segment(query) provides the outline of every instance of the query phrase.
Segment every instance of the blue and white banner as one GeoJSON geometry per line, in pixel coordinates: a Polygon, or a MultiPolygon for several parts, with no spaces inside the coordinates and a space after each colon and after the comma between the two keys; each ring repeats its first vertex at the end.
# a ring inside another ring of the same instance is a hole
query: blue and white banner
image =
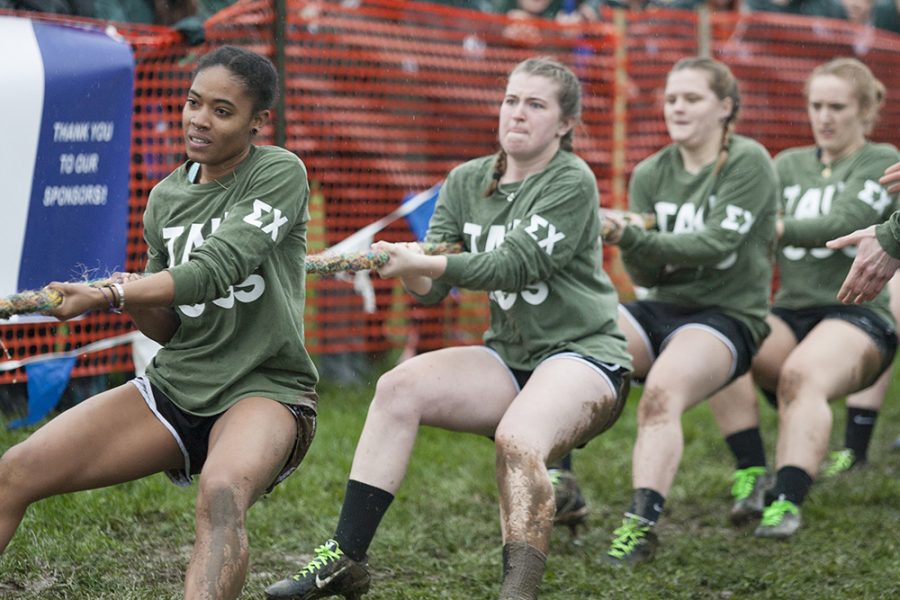
{"type": "Polygon", "coordinates": [[[0,297],[28,289],[39,289],[52,280],[68,281],[95,271],[95,277],[124,267],[128,227],[129,168],[134,71],[134,59],[130,46],[113,33],[88,28],[47,23],[12,17],[0,17],[0,130],[5,138],[0,147],[0,179],[3,183],[0,218],[0,297]]]}
{"type": "MultiPolygon", "coordinates": [[[[403,198],[401,205],[389,214],[357,231],[337,244],[325,250],[323,254],[336,254],[368,251],[372,243],[375,235],[397,220],[405,217],[413,232],[419,240],[423,239],[437,200],[442,182],[439,182],[427,190],[414,194],[409,194],[403,198]]],[[[351,277],[355,291],[363,297],[364,310],[369,313],[374,313],[376,308],[374,288],[369,277],[369,271],[361,270],[350,275],[346,273],[335,274],[337,278],[347,280],[351,277]]]]}
{"type": "Polygon", "coordinates": [[[403,202],[405,206],[413,205],[412,210],[405,215],[408,226],[418,241],[424,241],[430,221],[435,209],[442,181],[437,184],[428,190],[417,194],[409,194],[403,198],[403,202]]]}

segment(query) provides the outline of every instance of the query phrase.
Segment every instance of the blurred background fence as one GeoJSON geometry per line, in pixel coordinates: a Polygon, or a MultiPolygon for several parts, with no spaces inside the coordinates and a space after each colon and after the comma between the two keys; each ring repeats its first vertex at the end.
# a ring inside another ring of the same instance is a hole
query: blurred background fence
{"type": "MultiPolygon", "coordinates": [[[[867,63],[888,88],[888,100],[873,139],[895,143],[900,129],[900,80],[894,76],[900,57],[900,35],[835,20],[765,13],[744,14],[662,10],[635,12],[605,9],[600,22],[568,26],[548,21],[511,21],[508,17],[402,0],[315,1],[307,0],[242,0],[207,20],[204,45],[189,47],[175,31],[165,27],[113,24],[133,48],[136,64],[130,182],[130,219],[126,270],[142,271],[145,251],[140,222],[150,188],[184,159],[179,115],[196,58],[216,45],[238,44],[273,58],[283,75],[283,101],[259,143],[278,143],[297,153],[307,165],[312,188],[309,251],[319,252],[396,210],[407,196],[432,188],[457,163],[496,151],[497,114],[507,71],[528,55],[554,55],[572,67],[585,86],[584,119],[576,134],[576,150],[591,165],[597,177],[603,206],[624,206],[628,176],[636,163],[668,142],[661,114],[665,76],[673,62],[686,55],[708,54],[727,63],[739,78],[743,102],[738,131],[759,140],[774,154],[789,146],[812,143],[803,98],[803,83],[814,66],[836,56],[855,56],[867,63]]],[[[310,275],[306,320],[308,348],[316,355],[381,351],[403,345],[415,333],[418,350],[478,341],[486,323],[486,295],[460,292],[436,307],[415,307],[394,281],[370,277],[376,300],[374,312],[367,312],[351,281],[310,275]]],[[[97,313],[71,323],[16,322],[0,325],[0,335],[9,359],[18,360],[80,346],[133,331],[126,317],[97,313]]],[[[72,375],[83,376],[130,370],[133,366],[130,344],[80,355],[72,375]]],[[[406,220],[398,219],[376,235],[376,239],[414,240],[406,220]]],[[[606,263],[623,295],[630,294],[629,282],[610,253],[606,263]]],[[[0,384],[25,381],[24,368],[0,371],[0,384]]],[[[0,13],[67,23],[46,14],[0,13]]],[[[79,19],[78,24],[107,25],[79,19]]]]}

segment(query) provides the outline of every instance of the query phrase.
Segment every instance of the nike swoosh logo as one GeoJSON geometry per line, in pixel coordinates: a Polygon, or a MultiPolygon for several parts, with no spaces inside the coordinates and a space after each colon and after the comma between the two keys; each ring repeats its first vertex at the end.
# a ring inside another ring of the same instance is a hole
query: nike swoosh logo
{"type": "Polygon", "coordinates": [[[315,580],[317,588],[321,590],[331,583],[334,579],[340,575],[348,568],[349,568],[349,564],[345,564],[344,566],[337,570],[333,572],[327,577],[325,579],[321,579],[318,573],[315,580]]]}

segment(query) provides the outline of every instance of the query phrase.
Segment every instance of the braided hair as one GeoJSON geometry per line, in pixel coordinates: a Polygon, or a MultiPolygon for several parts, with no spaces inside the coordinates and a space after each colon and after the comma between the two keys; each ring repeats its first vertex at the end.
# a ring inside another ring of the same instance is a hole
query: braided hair
{"type": "MultiPolygon", "coordinates": [[[[540,56],[527,59],[518,64],[510,73],[509,77],[521,73],[534,76],[541,76],[557,84],[557,98],[560,108],[560,116],[562,120],[569,120],[578,121],[581,116],[581,85],[576,75],[566,66],[556,59],[548,56],[540,56]]],[[[507,157],[502,146],[497,155],[491,181],[484,194],[487,198],[494,194],[507,167],[507,157]]],[[[560,149],[572,152],[574,148],[574,127],[560,138],[560,149]]]]}
{"type": "Polygon", "coordinates": [[[722,121],[722,136],[719,153],[713,171],[713,175],[717,175],[728,159],[728,147],[736,125],[737,118],[740,108],[740,97],[737,80],[725,64],[713,59],[705,57],[691,57],[678,60],[669,73],[688,69],[704,71],[707,75],[710,88],[721,101],[727,98],[732,98],[732,109],[729,115],[722,121]]]}

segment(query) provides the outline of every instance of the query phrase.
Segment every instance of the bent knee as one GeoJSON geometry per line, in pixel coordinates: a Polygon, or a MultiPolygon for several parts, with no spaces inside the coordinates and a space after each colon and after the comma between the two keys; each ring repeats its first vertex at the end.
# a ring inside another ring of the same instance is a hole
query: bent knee
{"type": "Polygon", "coordinates": [[[227,484],[222,480],[217,480],[204,482],[201,479],[200,488],[197,493],[197,518],[208,522],[214,526],[232,527],[240,525],[243,521],[243,516],[246,508],[240,500],[242,496],[235,488],[234,484],[227,484]]]}
{"type": "Polygon", "coordinates": [[[26,442],[22,442],[8,449],[0,458],[0,487],[3,491],[3,496],[10,497],[15,494],[26,494],[30,484],[35,482],[42,469],[35,459],[26,442]]]}
{"type": "Polygon", "coordinates": [[[777,385],[777,396],[779,407],[786,408],[794,404],[799,400],[812,399],[811,393],[817,392],[815,378],[810,376],[809,370],[789,365],[786,365],[783,369],[777,385]]]}
{"type": "Polygon", "coordinates": [[[638,426],[652,426],[680,419],[681,411],[677,408],[676,403],[672,396],[665,390],[659,387],[654,386],[650,387],[645,387],[640,399],[637,414],[638,426]]]}
{"type": "Polygon", "coordinates": [[[204,519],[214,525],[229,526],[239,525],[242,521],[244,513],[249,503],[246,499],[255,495],[249,490],[241,490],[235,482],[219,477],[201,477],[196,502],[196,507],[198,519],[204,519]]]}
{"type": "Polygon", "coordinates": [[[422,411],[422,404],[425,400],[420,388],[421,382],[421,376],[406,368],[402,365],[382,375],[377,382],[374,396],[370,405],[369,411],[389,414],[394,420],[404,420],[412,418],[418,418],[422,411]]]}
{"type": "Polygon", "coordinates": [[[548,452],[526,437],[511,431],[505,431],[499,427],[494,436],[497,467],[501,470],[522,467],[532,468],[542,465],[546,462],[548,452]]]}

